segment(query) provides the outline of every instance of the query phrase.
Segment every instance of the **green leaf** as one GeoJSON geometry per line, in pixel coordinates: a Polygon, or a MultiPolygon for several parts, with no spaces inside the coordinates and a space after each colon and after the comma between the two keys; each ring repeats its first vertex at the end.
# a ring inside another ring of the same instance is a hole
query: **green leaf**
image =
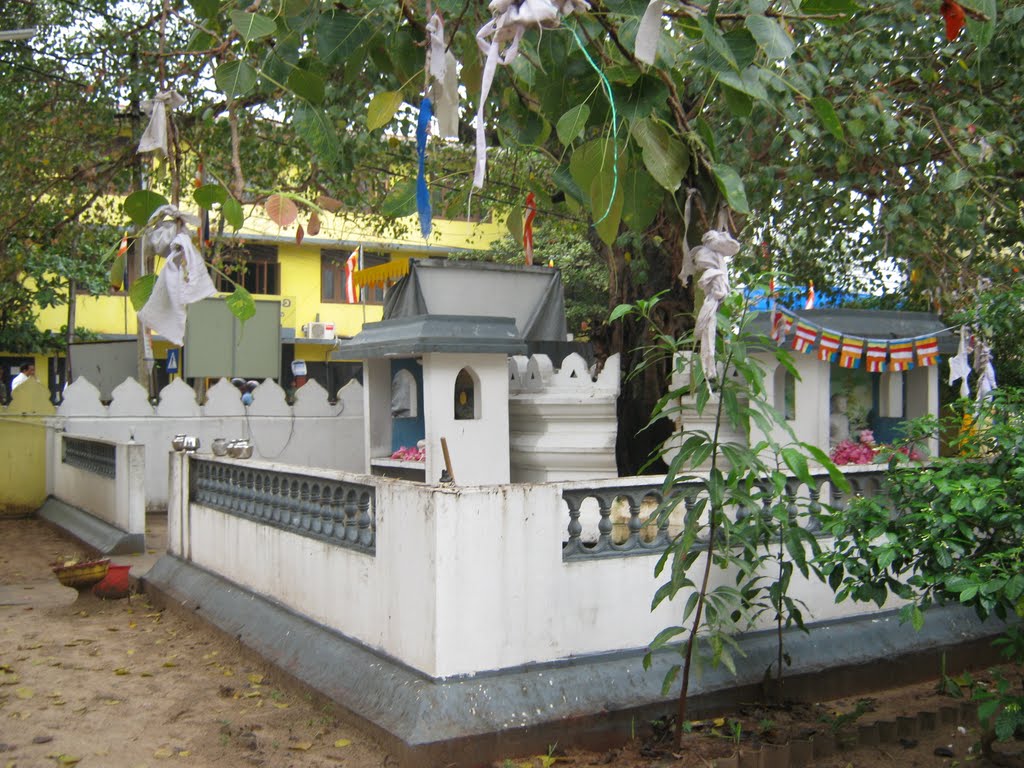
{"type": "Polygon", "coordinates": [[[823,126],[831,134],[838,140],[844,140],[844,133],[842,125],[837,115],[833,106],[829,100],[823,97],[813,97],[811,101],[812,106],[823,126]]]}
{"type": "Polygon", "coordinates": [[[203,19],[211,18],[217,15],[220,9],[220,4],[218,0],[189,0],[189,4],[193,9],[197,17],[203,19]]]}
{"type": "Polygon", "coordinates": [[[942,186],[948,191],[955,191],[963,187],[971,180],[971,176],[970,172],[963,168],[959,168],[944,179],[942,186]]]}
{"type": "Polygon", "coordinates": [[[738,173],[730,166],[719,164],[713,164],[712,169],[717,185],[731,208],[741,214],[746,214],[750,213],[743,182],[738,173]]]}
{"type": "Polygon", "coordinates": [[[861,10],[861,6],[852,0],[801,0],[801,13],[807,15],[840,16],[836,19],[824,19],[820,21],[824,24],[841,24],[848,20],[848,16],[861,10]]]}
{"type": "Polygon", "coordinates": [[[591,207],[595,230],[603,242],[610,245],[614,242],[618,235],[624,202],[624,197],[622,185],[616,181],[612,165],[610,164],[593,179],[590,187],[591,207]]]}
{"type": "Polygon", "coordinates": [[[225,222],[233,229],[237,231],[244,225],[245,217],[241,204],[234,197],[228,197],[222,205],[221,212],[225,222]]]}
{"type": "Polygon", "coordinates": [[[242,286],[236,284],[235,291],[224,299],[229,309],[236,318],[243,324],[255,315],[256,311],[254,299],[250,293],[242,286]]]}
{"type": "Polygon", "coordinates": [[[649,118],[644,118],[633,122],[632,135],[641,148],[643,162],[653,179],[670,192],[677,191],[689,167],[690,158],[688,150],[682,142],[670,134],[665,127],[649,118]]]}
{"type": "Polygon", "coordinates": [[[649,645],[649,649],[653,651],[662,647],[675,637],[687,631],[685,627],[679,626],[673,626],[662,630],[649,645]]]}
{"type": "Polygon", "coordinates": [[[762,15],[749,15],[746,20],[746,26],[768,58],[772,60],[783,60],[792,55],[795,49],[794,43],[779,23],[773,19],[762,15]]]}
{"type": "Polygon", "coordinates": [[[630,313],[634,308],[632,304],[619,304],[613,309],[609,315],[608,320],[609,323],[613,322],[630,313]]]}
{"type": "Polygon", "coordinates": [[[361,30],[362,18],[349,13],[335,10],[320,16],[316,31],[317,44],[320,60],[329,67],[345,61],[355,52],[369,35],[370,31],[368,27],[361,30]]]}
{"type": "Polygon", "coordinates": [[[251,13],[241,10],[232,10],[229,15],[233,26],[246,43],[271,36],[276,30],[276,24],[271,18],[257,13],[251,13]]]}
{"type": "Polygon", "coordinates": [[[287,87],[296,95],[313,104],[320,105],[325,97],[325,84],[323,78],[316,74],[302,69],[293,69],[287,80],[287,87]]]}
{"type": "Polygon", "coordinates": [[[214,79],[217,86],[229,99],[247,94],[255,87],[257,80],[257,72],[249,63],[235,60],[225,63],[218,67],[214,74],[214,79]]]}
{"type": "Polygon", "coordinates": [[[329,165],[333,163],[337,157],[339,141],[336,129],[323,110],[311,105],[301,105],[296,109],[293,124],[296,131],[313,151],[322,162],[329,165]]]}
{"type": "Polygon", "coordinates": [[[521,210],[517,209],[512,209],[506,218],[506,226],[509,232],[512,236],[517,244],[522,244],[524,239],[524,223],[521,210]]]}
{"type": "Polygon", "coordinates": [[[156,281],[156,274],[149,274],[137,278],[133,281],[129,289],[129,297],[133,306],[136,311],[140,311],[146,304],[151,294],[156,281]]]}
{"type": "Polygon", "coordinates": [[[728,66],[738,71],[739,67],[731,48],[716,27],[704,16],[700,16],[697,21],[705,43],[726,62],[728,66]]]}
{"type": "Polygon", "coordinates": [[[969,15],[965,19],[968,32],[980,50],[987,47],[994,37],[998,12],[996,0],[965,0],[961,4],[966,8],[976,11],[987,17],[985,21],[977,20],[969,15]]]}
{"type": "Polygon", "coordinates": [[[206,211],[211,210],[216,203],[222,205],[226,202],[228,195],[227,191],[221,184],[206,184],[196,189],[193,193],[193,197],[197,204],[206,211]]]}
{"type": "Polygon", "coordinates": [[[795,448],[788,447],[781,450],[781,455],[783,460],[786,465],[800,481],[811,487],[815,487],[815,482],[810,473],[806,456],[795,448]]]}
{"type": "Polygon", "coordinates": [[[387,125],[393,118],[403,100],[401,91],[385,91],[374,95],[368,107],[367,120],[367,128],[372,131],[387,125]]]}
{"type": "Polygon", "coordinates": [[[148,223],[150,217],[159,207],[168,205],[167,199],[160,194],[147,190],[139,190],[129,195],[124,201],[122,206],[125,213],[136,226],[143,227],[148,223]]]}
{"type": "Polygon", "coordinates": [[[108,281],[110,286],[115,290],[121,290],[124,282],[124,274],[127,254],[120,253],[115,256],[110,268],[108,281]]]}
{"type": "Polygon", "coordinates": [[[413,177],[397,182],[388,193],[381,206],[381,214],[390,218],[400,218],[416,214],[416,181],[413,177]]]}
{"type": "Polygon", "coordinates": [[[558,120],[556,126],[556,132],[560,142],[567,146],[577,138],[581,138],[590,114],[590,108],[585,104],[581,104],[565,112],[558,120]]]}
{"type": "Polygon", "coordinates": [[[722,89],[725,99],[730,111],[734,116],[743,118],[747,117],[752,113],[753,107],[753,101],[751,97],[745,93],[723,84],[722,89]]]}
{"type": "Polygon", "coordinates": [[[634,231],[642,232],[653,222],[659,211],[666,194],[663,189],[640,164],[631,164],[627,170],[620,174],[620,182],[623,186],[624,202],[622,217],[625,224],[634,231]]]}

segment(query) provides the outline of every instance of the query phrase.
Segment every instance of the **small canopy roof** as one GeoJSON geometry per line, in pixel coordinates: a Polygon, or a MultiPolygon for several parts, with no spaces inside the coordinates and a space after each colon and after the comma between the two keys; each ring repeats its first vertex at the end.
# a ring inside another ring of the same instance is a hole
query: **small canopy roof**
{"type": "Polygon", "coordinates": [[[357,360],[411,357],[433,352],[460,353],[497,353],[509,355],[524,354],[528,347],[517,330],[513,318],[467,316],[421,315],[367,323],[361,332],[349,341],[341,342],[331,358],[337,360],[357,360]]]}

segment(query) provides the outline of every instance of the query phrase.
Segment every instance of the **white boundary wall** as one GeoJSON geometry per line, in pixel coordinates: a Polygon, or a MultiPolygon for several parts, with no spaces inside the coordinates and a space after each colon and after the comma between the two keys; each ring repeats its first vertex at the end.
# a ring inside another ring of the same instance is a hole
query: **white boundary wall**
{"type": "MultiPolygon", "coordinates": [[[[169,509],[169,551],[438,679],[586,655],[645,647],[661,629],[677,622],[688,592],[650,612],[651,601],[659,582],[652,576],[658,554],[562,561],[562,542],[567,537],[568,509],[561,497],[562,484],[518,485],[445,489],[383,478],[313,470],[303,474],[376,485],[376,553],[369,555],[197,505],[184,510],[178,502],[187,481],[182,477],[184,456],[172,462],[172,502],[169,509]]],[[[806,622],[871,613],[875,609],[851,604],[836,605],[829,586],[795,577],[792,594],[807,604],[806,622]]],[[[588,488],[651,484],[657,477],[573,484],[588,488]]],[[[247,467],[288,471],[286,467],[247,461],[247,467]]],[[[715,570],[714,579],[732,584],[731,575],[715,570]]]]}
{"type": "Polygon", "coordinates": [[[313,379],[296,392],[295,405],[287,405],[284,391],[270,379],[255,389],[253,403],[247,407],[242,404],[240,391],[224,378],[208,390],[206,403],[198,404],[194,391],[178,378],[162,390],[156,407],[150,403],[145,389],[130,377],[113,390],[110,406],[102,404],[99,391],[85,377],[79,377],[66,390],[51,427],[71,435],[117,442],[133,442],[145,445],[145,504],[148,509],[163,510],[167,503],[168,456],[174,434],[188,434],[200,438],[200,452],[209,453],[213,438],[248,439],[254,444],[254,456],[293,465],[359,471],[364,467],[362,387],[353,381],[339,391],[337,404],[329,404],[327,392],[313,379]]]}
{"type": "Polygon", "coordinates": [[[50,464],[48,470],[49,492],[58,499],[91,515],[129,534],[145,535],[145,447],[140,444],[115,443],[104,440],[91,441],[114,446],[116,467],[115,476],[110,478],[64,462],[62,442],[65,435],[59,432],[52,432],[52,448],[47,453],[50,464]]]}

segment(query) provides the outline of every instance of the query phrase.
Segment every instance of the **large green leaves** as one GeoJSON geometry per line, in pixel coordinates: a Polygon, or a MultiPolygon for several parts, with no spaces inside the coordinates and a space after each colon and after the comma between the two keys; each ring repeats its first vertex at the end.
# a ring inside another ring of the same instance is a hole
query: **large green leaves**
{"type": "Polygon", "coordinates": [[[246,42],[263,39],[275,33],[276,25],[272,19],[263,15],[240,10],[232,10],[230,14],[232,25],[246,42]]]}
{"type": "Polygon", "coordinates": [[[671,192],[678,190],[689,167],[689,151],[682,142],[670,134],[664,126],[649,118],[644,118],[635,122],[632,127],[634,139],[641,148],[643,162],[650,174],[662,187],[671,192]]]}
{"type": "Polygon", "coordinates": [[[762,15],[751,15],[746,18],[746,26],[768,58],[774,60],[785,60],[794,52],[795,47],[790,37],[776,20],[762,15]]]}
{"type": "Polygon", "coordinates": [[[257,72],[248,62],[236,60],[225,63],[218,67],[214,74],[214,79],[219,89],[230,98],[246,95],[255,87],[257,80],[257,72]]]}
{"type": "Polygon", "coordinates": [[[727,165],[715,164],[712,169],[718,187],[731,208],[739,213],[750,214],[749,206],[743,181],[735,169],[727,165]]]}
{"type": "Polygon", "coordinates": [[[139,190],[128,196],[123,203],[123,209],[125,213],[131,220],[133,224],[141,227],[147,224],[151,216],[159,207],[168,205],[168,201],[164,196],[149,190],[139,190]]]}
{"type": "Polygon", "coordinates": [[[296,130],[299,135],[313,151],[323,164],[330,165],[336,159],[338,150],[338,136],[334,125],[322,110],[310,105],[302,105],[296,109],[293,123],[296,130]]]}
{"type": "Polygon", "coordinates": [[[361,18],[349,13],[336,10],[321,16],[317,25],[316,36],[321,61],[329,67],[344,62],[354,53],[364,41],[369,28],[361,18]]]}
{"type": "Polygon", "coordinates": [[[413,177],[399,181],[394,185],[385,198],[381,207],[381,214],[390,218],[400,218],[416,214],[416,181],[413,177]]]}
{"type": "Polygon", "coordinates": [[[367,115],[367,128],[372,131],[387,125],[394,117],[403,100],[401,91],[386,91],[375,94],[369,104],[367,115]]]}
{"type": "Polygon", "coordinates": [[[556,125],[556,131],[559,139],[563,145],[568,145],[573,141],[581,137],[590,114],[590,108],[585,104],[581,104],[565,112],[559,119],[556,125]]]}

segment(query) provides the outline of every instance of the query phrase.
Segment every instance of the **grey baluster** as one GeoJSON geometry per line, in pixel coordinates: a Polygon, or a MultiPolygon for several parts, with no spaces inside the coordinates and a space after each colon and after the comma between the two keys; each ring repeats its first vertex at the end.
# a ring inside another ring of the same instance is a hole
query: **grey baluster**
{"type": "Polygon", "coordinates": [[[816,485],[809,488],[809,497],[807,530],[812,533],[817,533],[821,531],[822,525],[820,515],[822,508],[820,501],[820,487],[816,485]]]}
{"type": "Polygon", "coordinates": [[[323,522],[322,519],[320,502],[321,490],[319,484],[315,483],[310,486],[309,496],[310,518],[310,532],[314,534],[319,535],[322,531],[323,522]]]}
{"type": "Polygon", "coordinates": [[[350,489],[346,497],[345,510],[345,540],[350,543],[356,543],[358,540],[358,495],[355,489],[350,489]]]}
{"type": "Polygon", "coordinates": [[[312,510],[310,500],[310,484],[306,482],[302,482],[300,488],[300,504],[299,508],[300,514],[300,529],[307,532],[311,530],[312,510]]]}
{"type": "Polygon", "coordinates": [[[288,524],[292,529],[301,530],[302,515],[301,504],[301,492],[298,480],[293,479],[288,482],[288,495],[286,499],[288,506],[288,524]]]}
{"type": "Polygon", "coordinates": [[[320,506],[321,532],[323,536],[329,538],[333,535],[334,527],[334,517],[331,505],[333,494],[332,484],[326,483],[322,486],[320,497],[318,500],[320,506]]]}
{"type": "Polygon", "coordinates": [[[358,506],[359,511],[358,518],[358,541],[361,546],[368,549],[372,547],[374,542],[374,533],[371,526],[371,517],[370,513],[371,499],[369,492],[365,492],[360,495],[358,506]]]}
{"type": "Polygon", "coordinates": [[[342,485],[337,485],[332,496],[331,509],[334,520],[334,527],[333,535],[336,541],[344,541],[346,538],[346,524],[347,520],[346,503],[346,488],[342,485]]]}
{"type": "Polygon", "coordinates": [[[598,524],[598,531],[599,535],[598,540],[592,550],[596,552],[606,551],[612,548],[611,539],[611,534],[613,526],[611,519],[611,510],[614,499],[614,495],[599,492],[597,496],[600,518],[598,524]]]}
{"type": "Polygon", "coordinates": [[[564,494],[564,499],[568,505],[570,518],[568,526],[568,530],[569,538],[565,548],[566,553],[570,554],[578,552],[582,550],[582,542],[581,538],[582,526],[580,522],[581,508],[584,497],[573,494],[564,494]]]}

